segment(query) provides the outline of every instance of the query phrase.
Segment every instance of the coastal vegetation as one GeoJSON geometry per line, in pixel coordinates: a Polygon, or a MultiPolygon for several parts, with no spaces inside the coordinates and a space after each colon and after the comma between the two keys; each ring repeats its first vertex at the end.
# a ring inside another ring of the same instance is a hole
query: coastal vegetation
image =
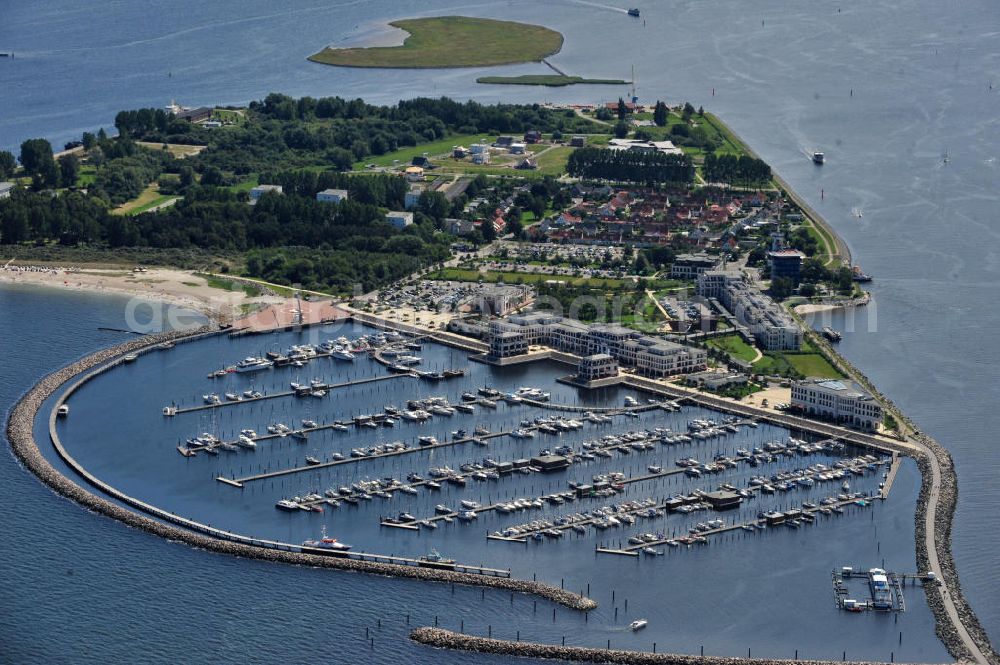
{"type": "Polygon", "coordinates": [[[553,87],[559,87],[577,84],[604,85],[620,85],[629,83],[620,79],[593,79],[576,76],[554,74],[544,75],[496,76],[485,76],[477,78],[477,83],[486,84],[515,85],[535,85],[553,87]]]}
{"type": "Polygon", "coordinates": [[[410,33],[399,47],[325,48],[307,59],[322,64],[350,67],[415,68],[436,68],[477,67],[538,61],[559,51],[563,42],[562,34],[541,26],[508,21],[457,16],[446,16],[393,21],[389,25],[410,33]]]}
{"type": "Polygon", "coordinates": [[[400,230],[385,222],[385,210],[402,210],[408,184],[396,174],[352,171],[364,160],[423,152],[421,147],[450,145],[489,133],[536,130],[545,132],[594,130],[598,125],[571,112],[532,105],[484,105],[440,99],[414,99],[391,106],[371,106],[359,100],[301,98],[271,95],[242,112],[244,122],[215,130],[187,122],[155,108],[121,112],[115,119],[120,136],[85,135],[83,160],[53,160],[51,146],[42,139],[27,141],[23,147],[21,179],[30,185],[0,203],[0,245],[17,247],[17,256],[37,256],[44,247],[50,256],[88,256],[101,263],[120,256],[166,256],[165,251],[200,252],[206,263],[178,258],[179,265],[214,266],[222,256],[226,267],[281,284],[298,284],[311,289],[351,292],[356,284],[368,290],[447,258],[452,237],[442,232],[445,216],[461,214],[464,205],[486,182],[473,177],[464,195],[444,204],[441,194],[423,196],[412,225],[400,230]],[[266,195],[254,206],[247,205],[247,191],[257,184],[281,184],[285,195],[266,195]],[[318,203],[314,195],[326,188],[347,189],[350,200],[338,204],[318,203]],[[162,146],[198,146],[199,150],[177,152],[162,146]],[[151,213],[147,210],[175,198],[177,204],[151,213]]]}

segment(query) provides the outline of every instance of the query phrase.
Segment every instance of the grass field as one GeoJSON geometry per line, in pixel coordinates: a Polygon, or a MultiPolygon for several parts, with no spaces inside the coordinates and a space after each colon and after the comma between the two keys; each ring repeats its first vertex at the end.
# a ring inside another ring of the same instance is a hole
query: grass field
{"type": "Polygon", "coordinates": [[[364,170],[367,164],[385,167],[393,166],[396,159],[401,165],[410,163],[413,157],[421,156],[426,152],[431,159],[445,155],[451,156],[452,146],[461,145],[467,146],[483,139],[493,139],[493,135],[483,134],[473,134],[469,135],[454,135],[437,141],[425,143],[415,146],[410,146],[378,156],[371,156],[354,164],[354,170],[364,170]]]}
{"type": "Polygon", "coordinates": [[[148,185],[136,198],[126,202],[113,210],[111,214],[122,215],[136,214],[139,209],[146,209],[155,203],[158,199],[163,198],[158,189],[158,183],[154,182],[148,185]]]}
{"type": "Polygon", "coordinates": [[[441,173],[495,176],[515,176],[527,178],[539,178],[549,175],[557,177],[565,173],[570,152],[575,149],[567,146],[557,146],[538,151],[537,162],[537,168],[532,170],[518,170],[513,167],[523,159],[523,155],[508,156],[504,155],[496,156],[491,164],[480,165],[474,164],[468,159],[460,160],[449,158],[436,162],[438,168],[430,172],[431,176],[441,173]]]}
{"type": "Polygon", "coordinates": [[[136,144],[151,150],[163,150],[163,146],[166,145],[169,152],[176,158],[184,158],[189,156],[196,155],[205,150],[207,146],[178,144],[168,144],[138,141],[136,144]]]}
{"type": "Polygon", "coordinates": [[[590,79],[577,76],[554,75],[491,76],[477,77],[477,83],[486,84],[515,85],[529,85],[559,87],[577,84],[600,85],[618,85],[629,83],[620,79],[590,79]]]}
{"type": "Polygon", "coordinates": [[[708,340],[707,345],[710,347],[725,351],[735,358],[741,360],[748,362],[752,362],[757,356],[755,349],[748,344],[742,338],[737,335],[719,337],[708,340]]]}
{"type": "Polygon", "coordinates": [[[76,184],[77,187],[87,187],[95,182],[97,170],[96,167],[90,164],[84,163],[80,167],[76,184]]]}
{"type": "Polygon", "coordinates": [[[818,377],[825,378],[842,378],[842,374],[835,369],[820,353],[791,353],[769,352],[753,365],[755,371],[764,374],[776,374],[786,376],[818,377]]]}
{"type": "Polygon", "coordinates": [[[196,276],[203,278],[209,287],[229,291],[243,290],[247,297],[256,297],[262,294],[259,287],[253,285],[226,279],[218,277],[214,275],[203,273],[196,273],[196,276]]]}
{"type": "Polygon", "coordinates": [[[809,377],[838,378],[842,378],[842,374],[835,368],[821,355],[817,353],[808,353],[804,354],[786,354],[786,359],[788,363],[804,376],[809,377]]]}
{"type": "Polygon", "coordinates": [[[409,32],[402,46],[362,48],[326,48],[308,58],[312,61],[323,64],[352,67],[415,68],[444,68],[486,66],[537,61],[560,51],[563,40],[562,34],[541,26],[505,21],[454,16],[392,21],[390,25],[409,32]]]}

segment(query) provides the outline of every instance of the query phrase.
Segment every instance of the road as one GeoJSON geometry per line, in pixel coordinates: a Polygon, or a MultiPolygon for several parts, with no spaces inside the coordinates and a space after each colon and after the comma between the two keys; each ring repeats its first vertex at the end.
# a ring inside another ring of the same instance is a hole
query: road
{"type": "MultiPolygon", "coordinates": [[[[935,524],[937,512],[942,500],[942,470],[938,459],[931,448],[916,438],[909,438],[901,441],[882,436],[873,436],[831,425],[784,414],[780,414],[751,405],[705,394],[673,384],[666,386],[659,384],[664,390],[690,395],[705,404],[743,415],[761,417],[791,428],[803,427],[842,440],[870,440],[880,446],[892,448],[913,456],[923,456],[930,464],[930,485],[924,515],[925,536],[923,544],[927,551],[930,570],[919,573],[933,572],[943,584],[935,587],[928,587],[928,593],[938,593],[945,611],[947,620],[952,625],[963,645],[971,655],[972,661],[980,665],[989,665],[990,661],[977,644],[963,622],[949,588],[960,589],[958,581],[947,578],[939,560],[936,543],[939,537],[944,540],[946,534],[937,532],[935,524]]],[[[937,621],[942,621],[944,617],[936,616],[937,621]]]]}

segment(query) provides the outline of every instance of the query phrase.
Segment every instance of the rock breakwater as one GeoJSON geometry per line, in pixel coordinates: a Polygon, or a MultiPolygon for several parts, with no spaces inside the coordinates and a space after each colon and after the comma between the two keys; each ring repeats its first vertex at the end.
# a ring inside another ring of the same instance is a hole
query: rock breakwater
{"type": "Polygon", "coordinates": [[[538,596],[576,610],[587,611],[598,606],[594,600],[544,583],[399,564],[306,554],[292,548],[286,549],[265,545],[248,537],[218,530],[196,522],[175,516],[127,495],[104,483],[81,467],[60,445],[50,415],[50,429],[57,452],[81,477],[106,496],[101,496],[85,489],[53,467],[42,454],[33,433],[36,417],[46,401],[69,381],[76,379],[63,399],[92,377],[122,361],[122,356],[129,353],[145,353],[155,350],[166,341],[181,342],[216,333],[207,329],[194,332],[168,333],[145,337],[94,353],[45,377],[27,392],[12,410],[6,426],[6,434],[15,456],[33,473],[49,487],[86,508],[162,537],[214,552],[255,559],[352,571],[387,576],[487,587],[538,596]],[[122,502],[142,512],[131,510],[117,502],[122,502]]]}

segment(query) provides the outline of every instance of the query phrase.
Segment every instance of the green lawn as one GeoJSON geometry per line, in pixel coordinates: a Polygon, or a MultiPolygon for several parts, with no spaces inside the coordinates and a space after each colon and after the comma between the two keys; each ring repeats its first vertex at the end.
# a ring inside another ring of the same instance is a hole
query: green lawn
{"type": "Polygon", "coordinates": [[[842,378],[842,374],[834,367],[821,355],[817,353],[810,353],[808,354],[786,354],[786,359],[798,372],[807,377],[838,378],[842,378]]]}
{"type": "Polygon", "coordinates": [[[493,76],[477,77],[477,83],[486,84],[515,85],[532,85],[558,87],[579,84],[602,85],[623,85],[629,82],[619,79],[590,79],[577,76],[566,76],[554,74],[550,75],[493,76]]]}
{"type": "Polygon", "coordinates": [[[391,152],[376,156],[371,156],[354,164],[354,170],[364,170],[367,164],[375,164],[376,166],[389,167],[394,165],[394,160],[398,160],[400,165],[409,164],[414,157],[421,156],[426,152],[432,160],[443,155],[451,155],[453,146],[462,145],[466,147],[473,143],[478,143],[481,139],[493,140],[496,135],[484,134],[465,134],[451,136],[440,140],[421,144],[416,146],[410,146],[391,152]]]}
{"type": "Polygon", "coordinates": [[[88,164],[82,164],[80,167],[76,184],[77,187],[87,187],[92,184],[93,184],[96,178],[97,169],[94,165],[88,164]]]}
{"type": "Polygon", "coordinates": [[[757,356],[757,351],[738,335],[730,335],[711,339],[707,342],[707,346],[727,352],[734,358],[748,362],[752,362],[757,356]]]}
{"type": "Polygon", "coordinates": [[[256,297],[262,294],[259,287],[253,285],[222,278],[210,274],[202,273],[196,273],[196,276],[203,278],[209,287],[229,291],[243,290],[247,297],[256,297]]]}
{"type": "Polygon", "coordinates": [[[308,58],[312,61],[323,64],[353,67],[413,68],[442,68],[487,66],[538,61],[559,51],[563,42],[562,34],[541,26],[507,21],[456,16],[395,20],[389,24],[410,33],[401,46],[361,48],[326,48],[308,58]]]}
{"type": "Polygon", "coordinates": [[[775,374],[789,376],[832,378],[843,378],[842,374],[821,355],[814,352],[796,353],[768,352],[758,362],[754,363],[754,370],[762,374],[775,374]]]}
{"type": "Polygon", "coordinates": [[[132,216],[144,213],[157,206],[172,200],[180,199],[181,197],[174,195],[159,195],[152,199],[134,207],[125,214],[132,216]]]}

